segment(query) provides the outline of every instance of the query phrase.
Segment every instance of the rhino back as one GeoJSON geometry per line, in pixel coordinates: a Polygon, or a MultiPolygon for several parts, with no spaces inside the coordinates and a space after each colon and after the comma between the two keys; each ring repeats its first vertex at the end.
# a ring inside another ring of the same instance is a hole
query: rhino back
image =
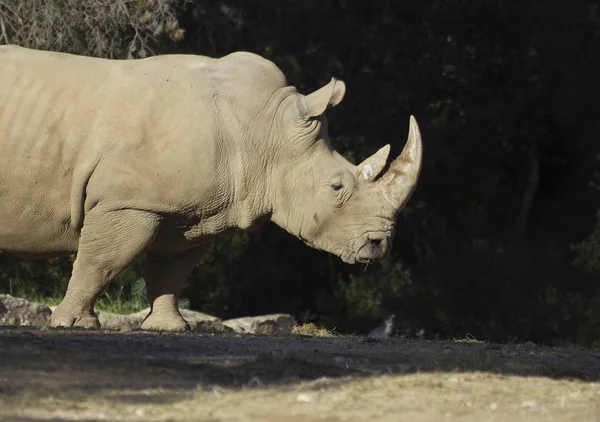
{"type": "Polygon", "coordinates": [[[168,214],[193,214],[205,219],[209,227],[195,228],[199,235],[219,231],[232,224],[223,212],[233,201],[233,185],[241,167],[235,158],[257,148],[238,143],[275,90],[285,85],[285,78],[272,63],[249,53],[236,53],[218,60],[194,56],[162,56],[133,61],[105,60],[0,45],[0,230],[0,249],[31,254],[49,254],[75,251],[84,213],[99,205],[108,209],[133,208],[168,214]]]}
{"type": "Polygon", "coordinates": [[[262,211],[254,206],[254,198],[262,196],[262,179],[264,158],[272,149],[265,134],[273,117],[269,107],[274,92],[286,84],[283,74],[269,61],[250,53],[234,53],[219,59],[188,55],[164,55],[136,61],[114,62],[119,68],[118,79],[128,84],[120,83],[110,97],[112,105],[122,93],[136,89],[135,100],[118,103],[117,109],[130,119],[121,122],[120,136],[103,148],[112,152],[103,156],[89,182],[87,207],[103,199],[105,208],[129,207],[184,218],[175,220],[190,230],[183,236],[189,241],[219,233],[232,227],[249,225],[262,211]],[[253,202],[248,207],[243,201],[253,202]]]}

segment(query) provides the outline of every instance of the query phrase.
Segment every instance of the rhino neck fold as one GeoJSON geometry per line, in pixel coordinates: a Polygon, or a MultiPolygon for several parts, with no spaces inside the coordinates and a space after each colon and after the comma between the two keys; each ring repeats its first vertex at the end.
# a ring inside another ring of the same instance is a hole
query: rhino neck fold
{"type": "Polygon", "coordinates": [[[261,119],[247,119],[252,122],[236,128],[231,125],[226,126],[226,131],[223,135],[228,151],[228,157],[226,161],[227,173],[231,191],[229,204],[227,208],[229,225],[242,229],[253,229],[258,227],[268,220],[273,210],[269,186],[273,160],[273,147],[269,141],[268,133],[272,131],[268,128],[261,127],[261,119]],[[237,137],[236,134],[244,134],[237,137]]]}

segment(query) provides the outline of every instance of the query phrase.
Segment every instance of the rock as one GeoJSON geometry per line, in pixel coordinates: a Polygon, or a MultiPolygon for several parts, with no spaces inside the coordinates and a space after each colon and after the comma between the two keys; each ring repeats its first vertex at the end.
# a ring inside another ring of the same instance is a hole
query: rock
{"type": "Polygon", "coordinates": [[[52,311],[46,306],[36,302],[31,302],[24,299],[13,297],[9,295],[0,295],[0,325],[27,326],[47,326],[49,322],[52,311]]]}
{"type": "Polygon", "coordinates": [[[237,333],[262,334],[270,334],[282,332],[290,332],[292,328],[296,323],[295,319],[290,315],[286,314],[272,314],[254,317],[245,317],[227,320],[222,322],[223,325],[232,329],[237,333]]]}
{"type": "Polygon", "coordinates": [[[234,332],[231,328],[224,326],[221,319],[204,313],[183,309],[179,311],[188,323],[193,331],[203,333],[221,333],[234,332]]]}
{"type": "Polygon", "coordinates": [[[118,330],[132,330],[139,329],[147,313],[143,315],[138,315],[141,313],[129,314],[127,315],[117,314],[96,310],[95,312],[103,329],[118,330]]]}
{"type": "MultiPolygon", "coordinates": [[[[203,333],[232,332],[232,330],[222,325],[219,318],[199,312],[186,309],[179,309],[182,316],[188,323],[193,331],[203,333]]],[[[146,308],[136,313],[128,315],[129,317],[135,318],[136,321],[139,320],[139,322],[135,328],[139,328],[144,319],[150,311],[150,308],[146,308]]]]}
{"type": "MultiPolygon", "coordinates": [[[[271,334],[279,332],[289,332],[296,323],[295,319],[290,315],[284,314],[277,314],[233,319],[223,322],[219,318],[199,312],[181,308],[180,312],[193,331],[203,333],[224,333],[231,332],[257,334],[271,334]]],[[[8,295],[0,295],[0,325],[35,326],[48,326],[52,312],[57,306],[48,307],[44,305],[8,295]]],[[[150,307],[138,312],[126,315],[95,310],[103,329],[126,331],[139,329],[144,319],[150,311],[150,307]]]]}
{"type": "MultiPolygon", "coordinates": [[[[150,311],[149,307],[138,312],[126,315],[116,314],[100,311],[96,311],[98,318],[103,329],[108,329],[125,331],[129,331],[139,329],[142,323],[150,311]]],[[[190,326],[193,331],[204,333],[229,332],[233,330],[223,326],[220,319],[216,317],[199,312],[184,309],[180,309],[180,313],[190,326]]]]}
{"type": "MultiPolygon", "coordinates": [[[[145,310],[131,314],[118,314],[97,310],[95,312],[103,329],[120,330],[130,330],[139,329],[143,320],[149,311],[149,307],[145,310]]],[[[53,313],[57,306],[50,306],[50,309],[53,313]]]]}

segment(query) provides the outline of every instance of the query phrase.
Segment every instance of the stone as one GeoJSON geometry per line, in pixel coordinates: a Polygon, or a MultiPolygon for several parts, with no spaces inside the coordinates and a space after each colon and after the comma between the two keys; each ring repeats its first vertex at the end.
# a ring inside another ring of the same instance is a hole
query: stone
{"type": "MultiPolygon", "coordinates": [[[[179,309],[180,313],[189,325],[192,331],[203,333],[212,333],[231,332],[232,330],[226,327],[222,326],[221,321],[219,318],[199,312],[186,309],[179,309]]],[[[146,308],[136,313],[129,315],[137,320],[139,319],[139,323],[136,328],[139,328],[144,319],[150,312],[150,308],[146,308]]]]}
{"type": "MultiPolygon", "coordinates": [[[[125,331],[129,331],[139,329],[142,323],[150,311],[149,307],[138,312],[126,315],[109,313],[110,312],[95,311],[99,319],[101,325],[103,329],[107,329],[125,331]]],[[[185,309],[180,309],[180,313],[190,326],[193,331],[204,333],[229,332],[233,330],[223,326],[220,319],[216,317],[199,312],[185,309]]]]}
{"type": "MultiPolygon", "coordinates": [[[[259,334],[289,333],[296,324],[295,319],[289,314],[272,314],[260,316],[238,318],[225,321],[210,315],[186,309],[180,309],[180,312],[193,331],[201,333],[236,333],[259,334]]],[[[0,295],[0,325],[35,326],[48,326],[51,315],[56,306],[48,307],[44,305],[8,295],[0,295]]],[[[150,311],[149,307],[138,312],[125,315],[96,310],[102,329],[129,331],[140,329],[141,324],[150,311]]]]}
{"type": "Polygon", "coordinates": [[[227,320],[222,322],[223,325],[232,329],[237,333],[258,334],[289,333],[296,324],[294,317],[288,314],[269,314],[267,315],[252,317],[245,317],[227,320]]]}
{"type": "Polygon", "coordinates": [[[180,312],[183,317],[188,323],[193,331],[205,333],[228,331],[223,327],[220,319],[216,317],[206,314],[199,312],[186,309],[180,309],[180,312]]]}
{"type": "Polygon", "coordinates": [[[117,330],[123,331],[123,330],[127,331],[139,329],[145,317],[145,313],[143,316],[138,313],[124,315],[122,314],[117,314],[96,310],[95,312],[99,320],[102,329],[117,330]]]}
{"type": "Polygon", "coordinates": [[[25,326],[39,326],[43,327],[48,325],[52,311],[46,306],[42,304],[15,297],[8,295],[0,295],[0,325],[25,326]]]}

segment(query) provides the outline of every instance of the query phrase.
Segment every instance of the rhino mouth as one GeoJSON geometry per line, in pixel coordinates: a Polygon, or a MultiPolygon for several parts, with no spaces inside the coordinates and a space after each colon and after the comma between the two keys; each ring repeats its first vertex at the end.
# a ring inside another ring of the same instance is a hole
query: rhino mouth
{"type": "Polygon", "coordinates": [[[380,261],[387,257],[389,251],[387,234],[383,233],[369,233],[367,237],[356,253],[356,261],[360,263],[367,263],[375,261],[380,261]]]}
{"type": "MultiPolygon", "coordinates": [[[[388,242],[390,237],[390,232],[371,232],[366,235],[361,245],[355,253],[342,253],[330,251],[337,254],[345,263],[352,264],[358,263],[365,264],[380,261],[386,258],[389,254],[390,250],[388,242]]],[[[329,251],[326,249],[322,247],[301,236],[298,236],[305,244],[313,248],[320,250],[329,251]]]]}

